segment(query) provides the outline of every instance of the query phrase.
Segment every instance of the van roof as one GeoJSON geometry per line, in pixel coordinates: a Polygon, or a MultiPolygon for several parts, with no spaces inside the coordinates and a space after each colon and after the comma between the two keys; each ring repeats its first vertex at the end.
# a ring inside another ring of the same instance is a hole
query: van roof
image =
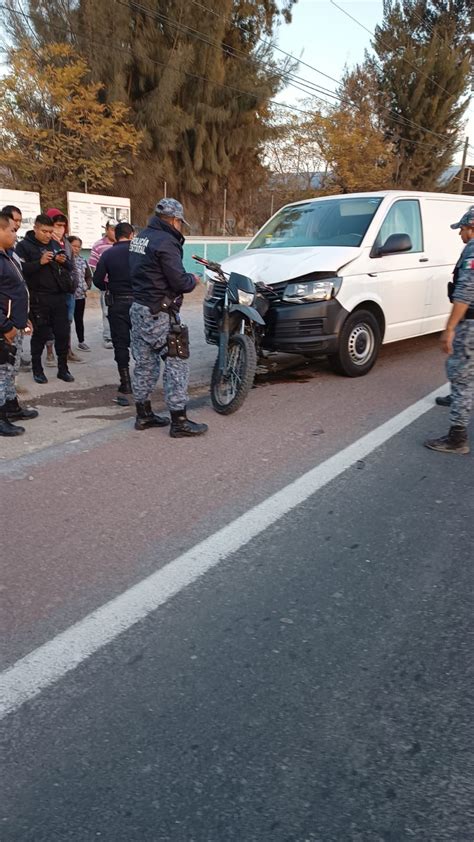
{"type": "Polygon", "coordinates": [[[341,194],[333,194],[325,196],[315,196],[309,199],[302,199],[283,206],[286,207],[319,201],[338,198],[361,198],[372,197],[376,198],[394,196],[418,198],[436,198],[441,200],[458,201],[467,201],[474,205],[474,197],[463,194],[452,194],[436,192],[428,192],[405,190],[382,190],[376,191],[341,194]]]}

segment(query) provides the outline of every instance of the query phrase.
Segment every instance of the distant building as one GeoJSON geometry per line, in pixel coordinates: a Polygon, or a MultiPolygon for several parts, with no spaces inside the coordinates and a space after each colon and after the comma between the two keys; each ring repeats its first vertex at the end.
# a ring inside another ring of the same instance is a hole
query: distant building
{"type": "Polygon", "coordinates": [[[442,176],[439,182],[442,191],[455,193],[459,192],[459,182],[462,174],[463,184],[462,182],[462,194],[474,196],[474,163],[468,163],[464,168],[463,174],[459,164],[449,167],[442,176]]]}

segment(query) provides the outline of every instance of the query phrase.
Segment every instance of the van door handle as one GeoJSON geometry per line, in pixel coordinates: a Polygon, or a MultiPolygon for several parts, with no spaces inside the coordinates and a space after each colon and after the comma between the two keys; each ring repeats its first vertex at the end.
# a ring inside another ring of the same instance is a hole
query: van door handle
{"type": "Polygon", "coordinates": [[[420,258],[419,261],[420,263],[424,263],[429,262],[429,258],[420,258]]]}

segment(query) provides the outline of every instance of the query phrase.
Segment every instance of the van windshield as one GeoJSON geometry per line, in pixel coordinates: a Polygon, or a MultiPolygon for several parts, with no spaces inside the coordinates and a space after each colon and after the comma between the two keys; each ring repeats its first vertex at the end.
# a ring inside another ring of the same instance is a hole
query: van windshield
{"type": "Polygon", "coordinates": [[[247,247],[248,249],[304,247],[317,246],[341,246],[356,247],[360,245],[379,205],[383,197],[371,197],[358,198],[340,197],[291,206],[282,209],[256,236],[247,247]]]}

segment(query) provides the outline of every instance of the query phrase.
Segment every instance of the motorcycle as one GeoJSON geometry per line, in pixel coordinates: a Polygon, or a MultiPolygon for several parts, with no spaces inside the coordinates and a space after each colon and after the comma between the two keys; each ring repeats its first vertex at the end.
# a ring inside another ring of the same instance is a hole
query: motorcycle
{"type": "Polygon", "coordinates": [[[204,307],[206,339],[209,343],[218,345],[218,354],[211,377],[211,399],[213,407],[219,414],[228,415],[238,410],[242,405],[254,382],[261,345],[265,330],[265,316],[269,309],[272,290],[261,283],[254,283],[250,278],[234,272],[227,274],[218,263],[193,255],[194,260],[204,266],[215,277],[209,277],[204,307]]]}

